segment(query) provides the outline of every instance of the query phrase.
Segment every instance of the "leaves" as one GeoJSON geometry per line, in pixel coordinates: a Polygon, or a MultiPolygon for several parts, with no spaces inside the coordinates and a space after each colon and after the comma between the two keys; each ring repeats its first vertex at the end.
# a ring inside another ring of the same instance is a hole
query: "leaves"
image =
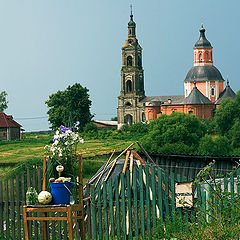
{"type": "Polygon", "coordinates": [[[0,94],[0,112],[3,112],[6,108],[7,110],[8,105],[7,107],[8,102],[6,98],[7,97],[7,93],[4,91],[3,90],[0,94]]]}
{"type": "Polygon", "coordinates": [[[88,89],[81,86],[78,82],[72,86],[68,86],[65,91],[59,91],[49,96],[49,100],[45,102],[49,108],[48,113],[49,117],[49,121],[52,125],[52,129],[57,129],[61,125],[76,127],[82,129],[91,119],[93,117],[90,112],[91,101],[89,98],[88,89]]]}

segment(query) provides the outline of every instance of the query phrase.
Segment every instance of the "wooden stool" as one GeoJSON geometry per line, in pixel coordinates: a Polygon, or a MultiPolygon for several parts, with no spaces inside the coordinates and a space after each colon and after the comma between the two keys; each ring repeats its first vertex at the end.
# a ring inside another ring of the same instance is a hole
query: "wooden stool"
{"type": "MultiPolygon", "coordinates": [[[[53,221],[58,220],[63,221],[67,221],[68,228],[69,232],[69,240],[73,240],[73,225],[74,221],[80,220],[80,233],[81,239],[85,239],[84,228],[84,223],[83,200],[83,195],[82,172],[82,157],[77,155],[77,159],[79,163],[79,180],[78,193],[79,203],[71,205],[39,205],[27,206],[23,206],[23,216],[24,220],[25,238],[27,240],[29,240],[28,221],[33,220],[39,221],[43,221],[43,230],[44,240],[48,240],[47,221],[51,220],[53,221]],[[48,216],[48,213],[66,213],[66,216],[48,216]],[[28,216],[28,213],[42,213],[42,216],[28,216]]],[[[46,189],[46,163],[47,159],[45,156],[43,164],[43,186],[42,188],[44,192],[46,189]]]]}

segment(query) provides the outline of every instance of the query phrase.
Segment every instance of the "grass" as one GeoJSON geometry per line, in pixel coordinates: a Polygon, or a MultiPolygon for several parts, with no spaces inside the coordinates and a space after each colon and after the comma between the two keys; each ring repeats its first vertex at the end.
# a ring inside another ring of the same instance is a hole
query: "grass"
{"type": "MultiPolygon", "coordinates": [[[[12,170],[15,168],[7,164],[15,163],[19,165],[19,164],[27,162],[41,162],[44,156],[44,146],[51,143],[52,133],[48,134],[25,134],[23,140],[18,141],[6,142],[0,142],[0,180],[1,180],[8,176],[12,170]]],[[[121,151],[131,144],[131,141],[117,140],[88,140],[83,144],[79,144],[78,148],[78,152],[83,155],[84,160],[83,165],[83,169],[85,181],[86,179],[91,177],[108,158],[113,151],[119,152],[121,151]],[[100,156],[105,155],[107,156],[100,156]]]]}

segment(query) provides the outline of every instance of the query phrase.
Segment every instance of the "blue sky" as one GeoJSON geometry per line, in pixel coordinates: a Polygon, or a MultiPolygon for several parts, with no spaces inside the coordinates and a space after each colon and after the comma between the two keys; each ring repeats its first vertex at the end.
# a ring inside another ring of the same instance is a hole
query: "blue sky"
{"type": "Polygon", "coordinates": [[[191,0],[147,0],[120,0],[93,0],[89,1],[75,0],[0,0],[0,91],[5,90],[8,94],[9,107],[5,112],[12,115],[23,127],[27,131],[47,130],[49,126],[46,113],[48,109],[45,103],[49,95],[60,90],[65,90],[67,86],[78,82],[83,86],[88,88],[92,102],[91,112],[99,120],[108,120],[116,115],[117,99],[120,89],[121,48],[124,44],[127,36],[127,24],[129,20],[130,4],[133,5],[134,19],[137,25],[137,37],[143,49],[143,62],[145,82],[145,91],[147,96],[162,95],[183,95],[183,81],[188,71],[193,65],[193,47],[199,36],[199,29],[203,21],[206,31],[206,35],[213,47],[213,56],[214,64],[220,71],[225,79],[229,77],[230,84],[234,91],[240,90],[239,76],[240,34],[239,24],[240,20],[240,2],[236,0],[227,1],[213,0],[203,0],[199,1],[191,0]]]}

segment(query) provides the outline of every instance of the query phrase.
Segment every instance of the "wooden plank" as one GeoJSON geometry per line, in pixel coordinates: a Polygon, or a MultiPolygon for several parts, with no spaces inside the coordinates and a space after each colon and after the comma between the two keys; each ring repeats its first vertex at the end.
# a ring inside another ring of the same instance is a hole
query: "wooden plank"
{"type": "Polygon", "coordinates": [[[131,144],[118,156],[113,160],[113,163],[107,175],[104,180],[105,181],[107,181],[108,177],[110,176],[111,172],[115,165],[118,159],[124,154],[126,153],[124,152],[127,152],[129,148],[130,148],[136,143],[133,143],[131,144]]]}
{"type": "Polygon", "coordinates": [[[137,140],[137,143],[146,156],[151,163],[152,161],[152,164],[156,165],[156,164],[153,160],[149,155],[147,152],[139,142],[137,140]]]}
{"type": "Polygon", "coordinates": [[[163,224],[163,203],[162,198],[163,200],[162,187],[162,169],[160,168],[158,168],[158,202],[159,214],[160,224],[163,224]]]}
{"type": "Polygon", "coordinates": [[[97,188],[97,193],[98,193],[97,197],[97,201],[98,217],[98,225],[99,239],[101,240],[103,239],[102,224],[102,213],[101,198],[101,192],[100,185],[98,185],[97,188]]]}
{"type": "Polygon", "coordinates": [[[126,219],[128,223],[127,222],[128,227],[128,231],[127,231],[129,239],[132,239],[133,238],[132,225],[132,202],[131,204],[132,199],[131,192],[132,188],[131,190],[130,179],[130,172],[128,169],[126,173],[127,181],[127,197],[128,215],[127,219],[126,219]]]}
{"type": "Polygon", "coordinates": [[[224,181],[224,191],[228,192],[228,180],[225,176],[224,181]]]}
{"type": "Polygon", "coordinates": [[[15,239],[16,239],[15,224],[15,210],[14,195],[15,190],[14,187],[14,180],[12,177],[10,180],[10,212],[11,224],[11,228],[12,238],[15,239]]]}
{"type": "Polygon", "coordinates": [[[144,209],[144,205],[143,188],[143,172],[142,165],[140,165],[139,168],[139,175],[140,191],[140,213],[141,219],[140,217],[141,225],[141,229],[142,237],[144,240],[145,236],[145,224],[144,209]]]}
{"type": "MultiPolygon", "coordinates": [[[[177,214],[179,218],[179,221],[182,222],[182,208],[177,208],[177,214]]],[[[179,174],[177,174],[177,182],[179,182],[180,184],[181,180],[181,175],[179,174]]],[[[180,223],[180,229],[183,230],[183,224],[180,223]]]]}
{"type": "MultiPolygon", "coordinates": [[[[20,203],[22,206],[26,204],[26,200],[25,189],[24,177],[24,173],[22,174],[21,175],[21,181],[20,185],[21,191],[21,203],[20,203]]],[[[23,229],[23,235],[25,240],[25,232],[23,229]]],[[[24,225],[24,230],[25,228],[25,223],[24,225]]]]}
{"type": "MultiPolygon", "coordinates": [[[[175,223],[176,221],[176,210],[175,195],[175,176],[173,172],[172,171],[170,175],[171,187],[171,191],[172,195],[171,200],[171,211],[172,221],[175,223]]],[[[174,224],[173,226],[175,229],[176,231],[176,225],[174,224]]]]}
{"type": "Polygon", "coordinates": [[[115,197],[116,213],[116,222],[117,234],[117,238],[120,239],[121,237],[120,221],[120,215],[119,200],[118,186],[119,186],[118,180],[118,176],[115,176],[115,197]]]}
{"type": "Polygon", "coordinates": [[[106,182],[103,182],[103,194],[104,210],[104,221],[105,233],[105,237],[104,239],[108,240],[109,238],[109,231],[108,218],[107,205],[107,201],[106,186],[106,182]]]}
{"type": "Polygon", "coordinates": [[[105,171],[105,170],[108,166],[108,165],[112,158],[115,152],[115,150],[114,150],[111,155],[104,167],[104,168],[101,172],[96,183],[95,184],[95,189],[102,176],[105,171]]]}
{"type": "Polygon", "coordinates": [[[150,201],[150,193],[149,186],[150,188],[149,183],[149,166],[147,163],[145,167],[146,181],[146,212],[147,216],[146,214],[147,222],[147,228],[148,236],[151,236],[151,218],[150,201]]]}
{"type": "Polygon", "coordinates": [[[4,220],[3,219],[4,216],[3,215],[4,211],[3,213],[3,184],[1,180],[0,182],[0,237],[3,237],[3,230],[4,232],[3,224],[4,220]]]}
{"type": "Polygon", "coordinates": [[[42,183],[41,174],[42,170],[39,166],[37,169],[37,190],[39,193],[42,189],[42,183]]]}
{"type": "MultiPolygon", "coordinates": [[[[92,239],[93,237],[92,224],[91,220],[92,222],[91,207],[91,200],[90,198],[86,200],[87,214],[87,234],[88,239],[92,239]]],[[[86,185],[86,196],[89,197],[91,195],[90,190],[90,185],[88,182],[86,185]]]]}
{"type": "Polygon", "coordinates": [[[46,185],[47,181],[46,176],[47,178],[46,173],[47,161],[48,159],[45,155],[43,162],[43,177],[42,190],[45,191],[46,189],[46,185]]]}
{"type": "Polygon", "coordinates": [[[138,227],[139,229],[138,222],[138,198],[137,185],[136,168],[135,166],[133,169],[133,192],[134,208],[134,214],[135,230],[135,236],[136,240],[140,239],[139,238],[139,232],[138,227]]]}
{"type": "MultiPolygon", "coordinates": [[[[123,168],[122,173],[125,174],[127,166],[127,164],[129,159],[130,151],[127,151],[125,159],[123,168]]],[[[119,187],[119,195],[121,192],[121,182],[120,180],[119,187]]]]}
{"type": "Polygon", "coordinates": [[[109,205],[110,217],[110,221],[111,235],[111,239],[114,239],[115,233],[114,217],[113,201],[112,183],[112,178],[110,178],[108,182],[109,196],[109,205]]]}
{"type": "Polygon", "coordinates": [[[17,174],[16,179],[16,212],[17,228],[17,239],[20,240],[21,238],[22,230],[21,223],[21,219],[20,202],[20,184],[19,177],[17,174]]]}
{"type": "Polygon", "coordinates": [[[93,239],[96,240],[97,240],[97,226],[96,211],[95,193],[95,189],[93,185],[90,185],[91,195],[92,207],[91,205],[92,209],[92,218],[93,234],[93,239]]]}
{"type": "MultiPolygon", "coordinates": [[[[57,230],[58,228],[57,235],[57,239],[60,240],[62,239],[62,221],[60,220],[58,221],[57,222],[57,230]]],[[[59,212],[57,212],[57,217],[60,217],[61,213],[59,212]]]]}
{"type": "Polygon", "coordinates": [[[5,194],[4,192],[5,196],[5,215],[6,221],[5,219],[6,225],[5,224],[6,228],[6,236],[9,240],[10,236],[10,232],[9,217],[9,193],[8,188],[9,190],[8,184],[8,180],[4,180],[5,194]]]}
{"type": "Polygon", "coordinates": [[[231,174],[230,179],[230,185],[231,199],[234,199],[234,178],[233,174],[231,174]]]}
{"type": "Polygon", "coordinates": [[[165,175],[164,173],[165,188],[165,194],[164,198],[165,196],[164,202],[166,214],[166,217],[168,220],[169,216],[169,193],[168,195],[169,189],[169,178],[168,171],[166,170],[164,171],[165,175]]]}
{"type": "MultiPolygon", "coordinates": [[[[237,182],[240,183],[240,168],[238,168],[237,171],[237,182]]],[[[237,193],[240,194],[240,184],[237,184],[237,193]]]]}
{"type": "Polygon", "coordinates": [[[121,203],[122,217],[122,221],[123,237],[125,239],[127,239],[126,224],[126,213],[125,198],[125,188],[124,179],[124,175],[122,172],[120,175],[121,187],[122,185],[121,190],[121,203]]]}
{"type": "Polygon", "coordinates": [[[157,218],[156,209],[157,205],[156,207],[156,193],[155,178],[155,167],[153,166],[151,166],[151,173],[152,171],[151,180],[152,196],[152,208],[153,228],[156,228],[156,222],[157,218]]]}
{"type": "MultiPolygon", "coordinates": [[[[31,177],[32,181],[32,185],[36,190],[37,191],[36,176],[37,175],[36,170],[36,166],[33,166],[32,173],[32,179],[31,177]]],[[[37,221],[33,221],[34,236],[35,240],[38,240],[38,226],[37,221]]],[[[34,213],[33,216],[37,216],[36,214],[38,213],[34,213]]]]}
{"type": "MultiPolygon", "coordinates": [[[[68,240],[68,229],[67,222],[65,221],[63,221],[64,236],[64,239],[67,240],[68,240]]],[[[63,212],[65,213],[62,213],[64,217],[66,217],[67,220],[67,213],[63,212]]],[[[47,229],[48,230],[49,230],[48,226],[47,229]]],[[[47,223],[48,225],[48,222],[47,223]]]]}

